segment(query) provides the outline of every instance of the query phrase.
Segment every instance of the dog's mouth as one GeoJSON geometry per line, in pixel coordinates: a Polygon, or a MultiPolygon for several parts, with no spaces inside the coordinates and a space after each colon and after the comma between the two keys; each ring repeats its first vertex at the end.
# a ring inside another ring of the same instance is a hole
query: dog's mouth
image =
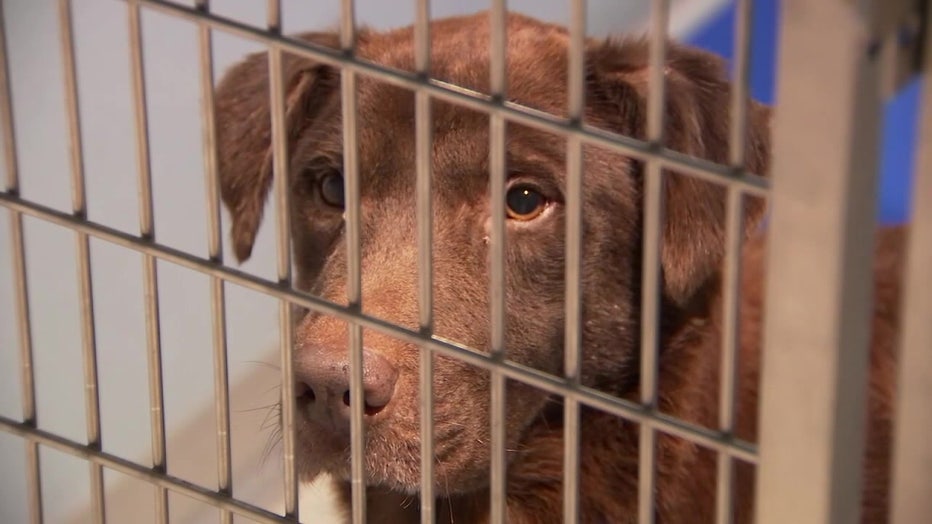
{"type": "MultiPolygon", "coordinates": [[[[417,494],[421,486],[421,428],[416,375],[409,367],[397,370],[382,363],[370,352],[365,362],[363,387],[364,411],[362,423],[365,482],[368,486],[386,488],[398,493],[417,494]]],[[[433,466],[435,494],[460,495],[488,486],[490,458],[490,413],[482,374],[462,374],[453,383],[448,379],[435,382],[435,400],[433,408],[433,466]]],[[[351,422],[353,404],[343,363],[324,366],[315,361],[312,380],[296,380],[294,395],[296,410],[296,451],[302,478],[310,481],[322,474],[327,474],[339,481],[350,481],[353,463],[351,422]]],[[[516,451],[527,427],[547,403],[542,393],[516,383],[509,390],[508,431],[509,449],[516,451]]]]}
{"type": "MultiPolygon", "coordinates": [[[[351,395],[349,391],[323,391],[319,388],[312,388],[298,382],[295,386],[296,434],[296,450],[303,475],[310,480],[321,474],[326,473],[339,480],[350,481],[352,467],[351,395]]],[[[373,427],[373,418],[384,419],[388,415],[383,413],[385,406],[375,406],[366,401],[362,430],[364,434],[363,460],[366,464],[367,484],[382,483],[393,479],[381,478],[380,472],[386,469],[380,462],[401,462],[406,458],[397,453],[384,453],[379,433],[385,425],[389,431],[392,425],[389,420],[379,420],[378,427],[373,427]]]]}
{"type": "MultiPolygon", "coordinates": [[[[396,443],[386,446],[381,436],[366,434],[365,449],[363,454],[365,482],[368,486],[377,486],[387,488],[392,491],[409,495],[415,495],[421,492],[419,442],[396,443]]],[[[352,478],[352,451],[348,440],[337,438],[311,430],[298,436],[297,450],[300,473],[304,480],[309,482],[325,473],[339,482],[350,482],[352,478]]],[[[435,491],[444,492],[449,488],[449,484],[441,480],[450,473],[437,471],[438,481],[435,485],[435,491]]]]}
{"type": "MultiPolygon", "coordinates": [[[[404,495],[417,495],[421,489],[421,447],[417,421],[404,418],[389,421],[387,417],[377,423],[365,425],[363,457],[366,484],[371,487],[382,487],[404,495]]],[[[437,424],[434,430],[434,489],[438,496],[451,496],[479,489],[488,483],[488,451],[486,445],[475,445],[488,440],[477,438],[468,423],[437,424]]],[[[296,417],[296,455],[299,474],[303,481],[309,482],[325,474],[340,482],[350,482],[352,478],[352,459],[351,434],[348,425],[340,427],[338,423],[322,422],[320,416],[311,414],[298,401],[296,417]]],[[[307,398],[311,395],[304,391],[296,391],[307,398]]]]}

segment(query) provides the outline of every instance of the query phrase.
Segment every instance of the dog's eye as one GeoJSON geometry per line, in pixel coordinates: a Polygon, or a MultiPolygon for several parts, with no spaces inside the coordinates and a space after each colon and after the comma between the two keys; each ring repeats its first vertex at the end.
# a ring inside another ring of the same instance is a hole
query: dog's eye
{"type": "Polygon", "coordinates": [[[508,190],[506,197],[506,210],[509,218],[521,221],[529,221],[539,216],[544,210],[547,204],[547,200],[540,192],[529,186],[517,186],[508,190]]]}
{"type": "Polygon", "coordinates": [[[331,206],[343,208],[344,204],[344,180],[342,175],[336,171],[325,174],[319,181],[319,188],[321,197],[325,203],[331,206]]]}

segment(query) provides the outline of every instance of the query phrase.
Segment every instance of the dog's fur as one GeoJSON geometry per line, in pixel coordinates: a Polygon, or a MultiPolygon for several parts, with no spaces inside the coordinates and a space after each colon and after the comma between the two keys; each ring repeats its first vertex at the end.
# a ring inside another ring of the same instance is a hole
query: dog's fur
{"type": "MultiPolygon", "coordinates": [[[[666,172],[661,253],[662,295],[659,410],[695,424],[716,427],[721,313],[719,278],[724,251],[724,192],[719,186],[666,172]]],[[[582,383],[620,397],[638,399],[644,166],[624,156],[586,145],[583,202],[582,306],[582,383]]],[[[363,312],[417,330],[414,93],[361,75],[357,80],[363,312]]],[[[489,116],[433,99],[434,334],[483,351],[489,351],[489,116]]],[[[565,139],[524,126],[508,123],[506,144],[509,183],[531,183],[551,201],[546,211],[531,222],[508,220],[506,262],[506,343],[510,360],[553,374],[562,374],[564,338],[565,139]]],[[[341,169],[343,144],[339,69],[286,54],[283,62],[297,287],[334,302],[346,303],[346,268],[342,210],[324,204],[316,186],[321,175],[341,169]]],[[[267,62],[265,53],[252,55],[229,71],[216,91],[221,194],[231,212],[233,248],[240,261],[249,257],[272,179],[267,62]]],[[[489,417],[489,373],[456,360],[437,357],[435,375],[435,466],[439,521],[470,523],[488,521],[489,417]]],[[[370,521],[417,522],[419,475],[418,347],[366,330],[364,346],[388,359],[399,371],[394,397],[386,409],[368,420],[366,463],[370,521]]],[[[560,400],[517,382],[507,383],[507,507],[509,523],[552,522],[560,512],[562,497],[563,428],[560,400]]],[[[730,88],[719,58],[671,43],[667,59],[666,145],[678,151],[720,163],[727,163],[730,88]]],[[[586,407],[581,414],[581,522],[634,522],[637,514],[638,426],[586,407]]],[[[894,341],[901,232],[880,239],[864,507],[865,522],[885,520],[894,341]]],[[[593,40],[586,43],[586,124],[637,138],[645,137],[648,47],[643,40],[593,40]]],[[[507,99],[560,116],[567,115],[567,34],[564,29],[512,14],[507,26],[507,99]]],[[[662,433],[657,442],[656,515],[658,522],[710,522],[714,515],[715,453],[662,433]]],[[[755,442],[764,245],[758,228],[765,202],[748,198],[744,226],[750,238],[743,259],[737,436],[755,442]]],[[[431,75],[437,79],[489,93],[489,26],[487,13],[431,23],[431,75]]],[[[348,443],[299,416],[298,431],[301,474],[309,480],[324,471],[333,474],[348,498],[348,443]]],[[[348,351],[345,322],[308,312],[297,327],[296,359],[329,358],[348,351]]],[[[362,30],[358,36],[356,56],[385,66],[414,71],[413,30],[408,28],[384,33],[362,30]]],[[[748,100],[747,170],[768,173],[769,108],[748,100]]],[[[752,513],[753,476],[749,465],[737,464],[735,521],[748,522],[752,513]]],[[[308,33],[300,38],[335,49],[340,45],[335,33],[308,33]]]]}

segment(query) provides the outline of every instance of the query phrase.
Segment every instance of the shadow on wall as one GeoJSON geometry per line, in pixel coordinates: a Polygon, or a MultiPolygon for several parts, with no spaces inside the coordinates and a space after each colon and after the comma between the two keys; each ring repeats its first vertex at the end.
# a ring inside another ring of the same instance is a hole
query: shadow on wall
{"type": "MultiPolygon", "coordinates": [[[[878,211],[878,220],[883,223],[899,223],[907,221],[910,215],[910,199],[919,106],[920,81],[916,78],[886,104],[882,141],[878,211]]],[[[753,96],[763,102],[772,104],[775,100],[775,79],[777,44],[779,25],[779,0],[756,0],[754,4],[751,51],[750,85],[753,96]]],[[[735,4],[731,0],[726,7],[687,37],[685,41],[719,54],[730,59],[733,54],[734,38],[735,4]]]]}

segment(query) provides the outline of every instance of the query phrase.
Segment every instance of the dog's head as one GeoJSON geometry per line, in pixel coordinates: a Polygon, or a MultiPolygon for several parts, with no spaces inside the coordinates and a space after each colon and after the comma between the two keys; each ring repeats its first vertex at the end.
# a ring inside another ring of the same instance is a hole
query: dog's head
{"type": "MultiPolygon", "coordinates": [[[[564,348],[565,138],[509,122],[507,126],[506,358],[549,373],[561,374],[564,348]]],[[[620,395],[636,383],[642,217],[643,166],[619,154],[586,145],[584,152],[582,287],[584,360],[583,383],[620,395]]],[[[432,151],[434,334],[486,352],[490,348],[489,247],[489,116],[438,100],[431,101],[432,151]]],[[[418,326],[416,223],[415,94],[362,75],[358,76],[358,162],[361,191],[362,312],[416,330],[418,326]]],[[[284,73],[295,265],[299,287],[333,302],[346,304],[347,283],[342,158],[341,74],[337,68],[286,55],[284,73]]],[[[265,53],[251,56],[228,72],[217,90],[218,140],[222,197],[231,212],[233,249],[240,260],[249,257],[272,181],[268,68],[265,53]]],[[[419,347],[367,329],[364,333],[368,482],[407,492],[417,491],[419,476],[419,347]]],[[[341,477],[348,473],[348,328],[344,321],[310,312],[299,321],[295,353],[302,472],[309,478],[324,470],[341,477]]],[[[670,173],[664,179],[665,210],[662,243],[663,301],[668,311],[686,310],[718,270],[723,254],[725,199],[722,187],[670,173]]],[[[486,483],[489,459],[489,373],[453,359],[437,357],[434,381],[437,488],[448,493],[476,489],[486,483]]],[[[707,53],[672,45],[667,61],[666,145],[672,149],[717,162],[727,163],[730,88],[721,62],[707,53]]],[[[646,41],[588,41],[586,49],[586,123],[625,135],[644,138],[649,70],[646,41]]],[[[507,98],[513,102],[558,115],[567,115],[568,34],[560,28],[512,14],[507,24],[507,98]]],[[[431,23],[431,76],[479,92],[489,92],[489,16],[482,14],[431,23]]],[[[409,71],[414,69],[413,30],[409,28],[385,33],[362,31],[358,36],[358,58],[409,71]]],[[[522,433],[539,417],[549,398],[531,387],[509,381],[507,395],[508,450],[519,449],[522,433]]],[[[751,101],[746,168],[761,174],[767,167],[767,112],[751,101]]],[[[301,37],[329,47],[338,47],[337,35],[316,32],[301,37]]],[[[750,200],[745,207],[748,228],[760,218],[764,203],[750,200]]]]}

